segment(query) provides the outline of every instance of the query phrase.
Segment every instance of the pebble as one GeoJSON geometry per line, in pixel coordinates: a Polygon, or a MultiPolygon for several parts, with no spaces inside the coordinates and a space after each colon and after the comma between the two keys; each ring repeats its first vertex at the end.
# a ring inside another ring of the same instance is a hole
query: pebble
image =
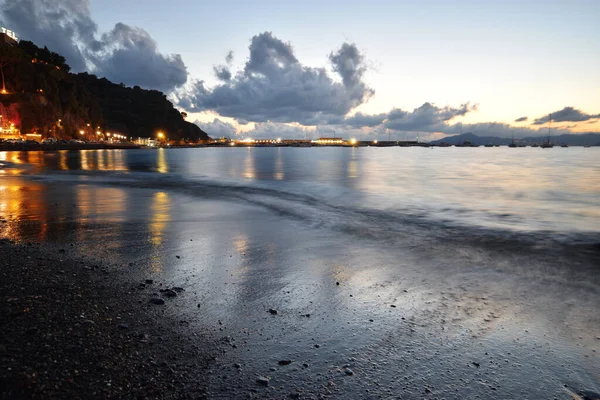
{"type": "Polygon", "coordinates": [[[152,284],[155,282],[151,279],[146,279],[145,282],[145,284],[152,284]]]}
{"type": "Polygon", "coordinates": [[[290,360],[279,360],[278,363],[279,365],[283,366],[291,364],[293,362],[290,360]]]}
{"type": "Polygon", "coordinates": [[[151,297],[150,302],[153,304],[161,305],[165,304],[165,303],[164,299],[156,297],[152,298],[151,297]]]}
{"type": "Polygon", "coordinates": [[[344,371],[345,374],[349,376],[355,375],[354,374],[354,372],[349,368],[345,368],[344,371]]]}
{"type": "Polygon", "coordinates": [[[129,325],[124,323],[120,324],[117,326],[122,329],[129,329],[129,325]]]}
{"type": "Polygon", "coordinates": [[[168,297],[175,297],[177,296],[177,292],[174,292],[176,291],[169,289],[167,289],[163,291],[163,294],[168,297]]]}
{"type": "Polygon", "coordinates": [[[270,380],[268,377],[260,376],[256,379],[256,381],[257,383],[263,386],[268,386],[270,382],[270,380]]]}
{"type": "Polygon", "coordinates": [[[273,315],[277,315],[278,313],[278,311],[276,309],[272,308],[271,307],[268,311],[269,313],[273,315]]]}

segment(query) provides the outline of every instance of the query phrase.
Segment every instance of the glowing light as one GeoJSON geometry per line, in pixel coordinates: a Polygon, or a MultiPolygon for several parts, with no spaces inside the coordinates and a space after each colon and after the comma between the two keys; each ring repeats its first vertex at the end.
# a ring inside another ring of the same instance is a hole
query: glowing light
{"type": "Polygon", "coordinates": [[[377,144],[378,142],[379,141],[375,140],[374,139],[373,144],[377,144]]]}
{"type": "Polygon", "coordinates": [[[353,146],[354,145],[357,143],[357,140],[353,138],[353,139],[350,140],[350,142],[353,146]]]}
{"type": "Polygon", "coordinates": [[[164,133],[162,132],[158,132],[157,137],[162,139],[164,137],[164,133]]]}
{"type": "Polygon", "coordinates": [[[256,140],[249,138],[245,138],[247,139],[243,139],[242,142],[247,143],[254,143],[255,141],[256,140]]]}
{"type": "Polygon", "coordinates": [[[82,130],[79,131],[80,135],[84,135],[84,131],[82,130]]]}

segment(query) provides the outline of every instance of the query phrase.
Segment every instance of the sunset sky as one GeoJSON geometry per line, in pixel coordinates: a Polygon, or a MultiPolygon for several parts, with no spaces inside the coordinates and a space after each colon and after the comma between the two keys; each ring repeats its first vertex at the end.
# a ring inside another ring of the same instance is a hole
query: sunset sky
{"type": "Polygon", "coordinates": [[[189,0],[5,0],[0,2],[2,25],[15,31],[20,38],[30,40],[65,55],[76,72],[84,70],[127,84],[166,91],[180,109],[190,111],[189,120],[195,121],[211,135],[298,136],[318,125],[318,134],[336,133],[356,137],[435,137],[464,132],[501,136],[537,134],[538,128],[547,133],[547,117],[552,112],[554,128],[579,132],[600,132],[600,1],[590,0],[417,1],[227,1],[213,2],[189,0]]]}

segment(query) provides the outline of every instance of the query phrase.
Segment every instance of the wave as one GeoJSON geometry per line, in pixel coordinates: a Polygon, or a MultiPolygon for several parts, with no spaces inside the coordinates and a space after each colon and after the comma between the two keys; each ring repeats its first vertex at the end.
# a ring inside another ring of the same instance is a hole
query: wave
{"type": "MultiPolygon", "coordinates": [[[[475,246],[497,251],[549,253],[561,252],[586,253],[597,257],[600,253],[600,232],[567,232],[547,230],[514,230],[466,223],[443,217],[444,213],[465,213],[471,211],[454,209],[429,210],[424,207],[381,209],[355,205],[344,196],[337,196],[342,202],[314,191],[309,192],[290,187],[284,188],[258,183],[251,184],[228,181],[216,181],[205,177],[192,180],[186,176],[174,173],[160,174],[148,172],[113,172],[87,171],[75,174],[71,172],[42,175],[29,175],[28,178],[46,182],[80,183],[177,192],[195,198],[231,201],[254,205],[310,226],[335,231],[388,246],[418,247],[423,246],[475,246]]],[[[489,218],[516,219],[514,215],[504,214],[494,215],[490,213],[489,218]]]]}

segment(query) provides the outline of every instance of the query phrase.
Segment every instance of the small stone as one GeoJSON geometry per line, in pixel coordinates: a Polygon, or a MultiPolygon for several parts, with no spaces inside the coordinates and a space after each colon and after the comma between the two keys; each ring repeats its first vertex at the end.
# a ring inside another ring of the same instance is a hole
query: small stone
{"type": "Polygon", "coordinates": [[[155,282],[151,279],[146,279],[145,282],[145,284],[152,284],[155,282]]]}
{"type": "Polygon", "coordinates": [[[164,299],[156,297],[154,297],[150,299],[150,302],[153,304],[161,305],[165,304],[165,303],[164,299]]]}
{"type": "Polygon", "coordinates": [[[124,323],[120,324],[117,326],[121,329],[129,329],[129,325],[124,323]]]}
{"type": "Polygon", "coordinates": [[[477,362],[472,362],[473,365],[477,367],[480,367],[480,364],[477,362]]]}
{"type": "Polygon", "coordinates": [[[425,388],[425,393],[431,393],[431,390],[429,388],[425,388]]]}
{"type": "Polygon", "coordinates": [[[260,376],[256,379],[256,381],[257,383],[262,386],[269,386],[270,380],[268,377],[260,376]]]}
{"type": "Polygon", "coordinates": [[[320,345],[319,344],[315,344],[314,347],[316,348],[320,348],[320,345]]]}
{"type": "Polygon", "coordinates": [[[242,366],[240,365],[242,364],[236,363],[234,365],[235,368],[240,369],[241,369],[242,366]]]}
{"type": "Polygon", "coordinates": [[[344,371],[345,374],[349,376],[355,375],[354,374],[354,372],[349,368],[345,368],[344,371]]]}
{"type": "Polygon", "coordinates": [[[168,297],[175,297],[177,296],[177,292],[174,292],[176,291],[169,289],[167,289],[163,291],[163,294],[168,297]]]}
{"type": "Polygon", "coordinates": [[[278,313],[278,311],[276,309],[272,308],[271,307],[268,311],[269,313],[273,315],[277,315],[278,313]]]}
{"type": "Polygon", "coordinates": [[[395,308],[396,308],[396,305],[392,304],[391,303],[390,307],[395,308]]]}
{"type": "Polygon", "coordinates": [[[292,363],[292,360],[279,360],[278,363],[279,365],[284,366],[288,365],[292,363]]]}
{"type": "Polygon", "coordinates": [[[339,286],[340,284],[339,280],[337,283],[336,281],[336,285],[339,286]]]}
{"type": "Polygon", "coordinates": [[[185,290],[181,287],[173,287],[172,290],[176,292],[182,292],[185,290]]]}
{"type": "Polygon", "coordinates": [[[177,257],[175,258],[180,259],[180,256],[178,255],[175,256],[177,257]]]}

